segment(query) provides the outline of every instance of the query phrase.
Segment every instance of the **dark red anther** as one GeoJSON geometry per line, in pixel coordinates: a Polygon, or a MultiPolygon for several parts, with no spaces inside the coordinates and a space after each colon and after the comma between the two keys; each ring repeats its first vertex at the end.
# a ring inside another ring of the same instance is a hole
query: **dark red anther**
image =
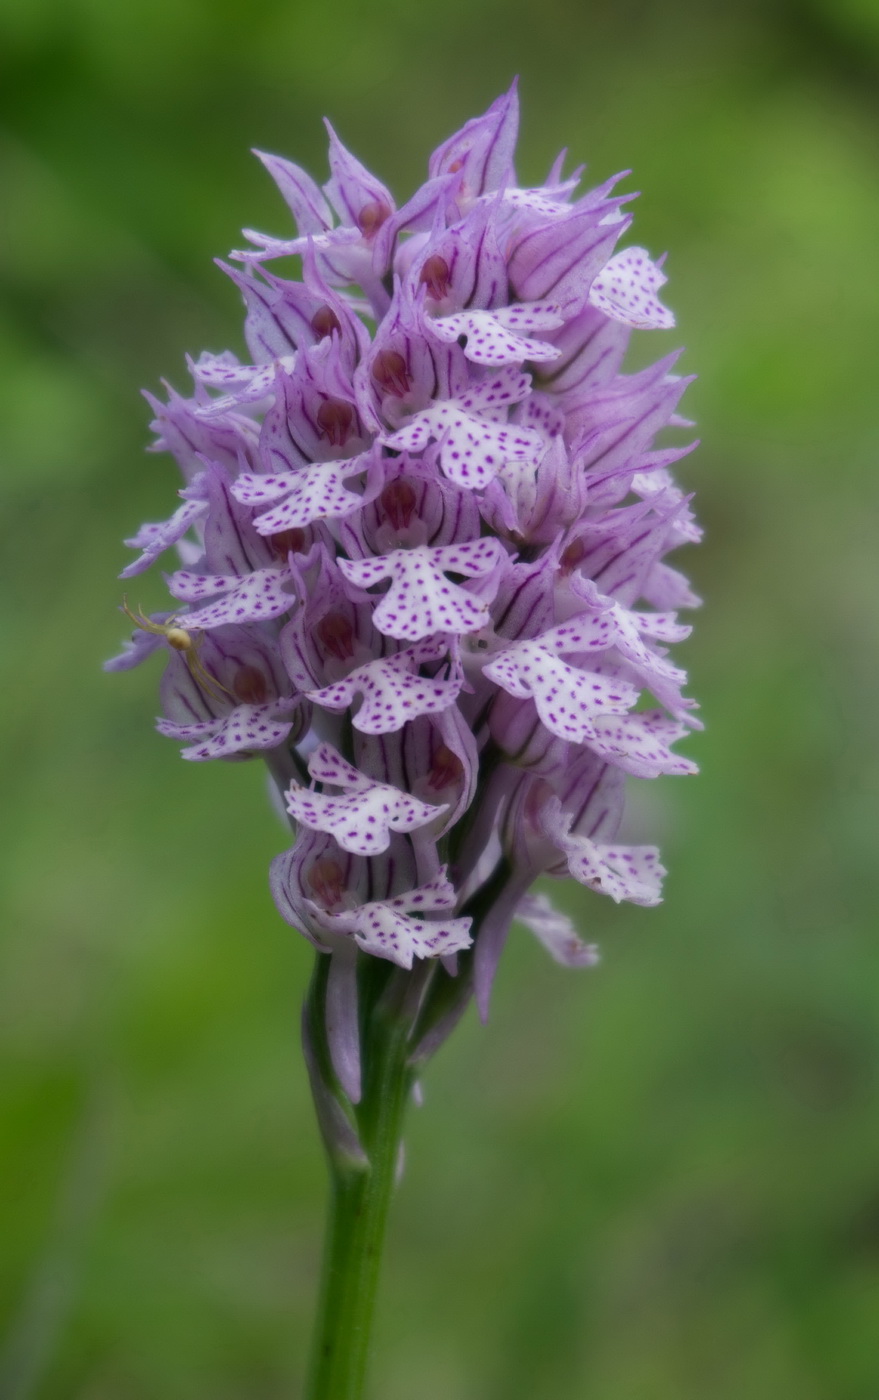
{"type": "Polygon", "coordinates": [[[391,210],[384,202],[375,200],[366,203],[359,211],[356,222],[361,233],[367,239],[371,239],[390,216],[391,210]]]}
{"type": "Polygon", "coordinates": [[[345,873],[341,865],[332,856],[322,856],[315,861],[308,872],[308,880],[317,902],[326,909],[331,909],[339,903],[345,890],[345,873]]]}
{"type": "Polygon", "coordinates": [[[317,638],[326,650],[339,660],[350,660],[354,654],[354,630],[349,618],[341,612],[328,612],[321,620],[315,629],[317,638]]]}
{"type": "Polygon", "coordinates": [[[459,757],[446,745],[440,745],[434,754],[428,780],[428,786],[436,791],[440,791],[459,781],[464,773],[463,764],[459,757]]]}
{"type": "Polygon", "coordinates": [[[330,306],[322,304],[313,315],[310,323],[312,328],[320,339],[326,338],[334,332],[341,333],[341,326],[337,316],[330,306]]]}
{"type": "Polygon", "coordinates": [[[440,254],[433,254],[425,260],[420,273],[420,282],[426,285],[428,296],[435,300],[440,300],[448,294],[451,277],[449,266],[446,260],[440,254]]]}
{"type": "Polygon", "coordinates": [[[587,551],[585,543],[580,537],[570,543],[562,553],[559,563],[560,573],[569,574],[586,558],[587,551]]]}
{"type": "Polygon", "coordinates": [[[354,431],[355,415],[352,405],[340,399],[328,398],[321,404],[316,416],[318,426],[322,434],[333,446],[342,447],[354,431]]]}
{"type": "Polygon", "coordinates": [[[259,668],[251,665],[245,665],[237,668],[233,683],[233,690],[235,697],[245,704],[259,705],[266,703],[269,693],[267,678],[259,668]]]}
{"type": "Polygon", "coordinates": [[[379,498],[381,508],[395,530],[405,529],[410,523],[417,506],[417,494],[411,483],[404,478],[396,478],[385,486],[379,498]]]}
{"type": "Polygon", "coordinates": [[[381,350],[375,357],[372,367],[372,377],[385,392],[401,398],[408,392],[412,385],[405,358],[397,350],[381,350]]]}
{"type": "Polygon", "coordinates": [[[281,558],[285,558],[289,552],[298,553],[302,551],[305,544],[305,530],[294,527],[268,536],[268,542],[273,552],[281,558]]]}

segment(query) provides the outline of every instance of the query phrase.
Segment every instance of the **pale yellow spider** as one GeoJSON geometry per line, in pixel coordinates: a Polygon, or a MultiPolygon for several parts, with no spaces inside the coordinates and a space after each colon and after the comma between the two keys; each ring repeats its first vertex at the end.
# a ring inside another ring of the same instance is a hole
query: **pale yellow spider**
{"type": "Polygon", "coordinates": [[[182,654],[189,672],[196,683],[220,701],[225,697],[236,698],[232,692],[208,672],[200,661],[197,650],[202,634],[194,634],[184,628],[176,618],[172,617],[168,622],[159,623],[148,617],[140,610],[132,611],[124,594],[121,609],[136,627],[149,633],[162,636],[174,650],[182,654]]]}

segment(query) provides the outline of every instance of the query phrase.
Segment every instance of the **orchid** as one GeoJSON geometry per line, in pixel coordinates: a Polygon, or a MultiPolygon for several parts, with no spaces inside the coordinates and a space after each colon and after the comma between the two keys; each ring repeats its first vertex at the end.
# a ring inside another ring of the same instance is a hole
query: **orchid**
{"type": "Polygon", "coordinates": [[[402,207],[330,131],[330,179],[323,189],[286,158],[259,155],[297,226],[279,236],[254,233],[225,269],[245,298],[247,359],[227,352],[190,361],[194,390],[154,404],[157,449],[173,453],[183,473],[182,502],[163,524],[146,524],[126,542],[140,553],[121,573],[129,579],[176,546],[180,567],[166,577],[174,609],[150,618],[128,611],[140,629],[110,669],[127,669],[159,650],[168,653],[159,732],[184,743],[187,760],[265,758],[293,829],[288,849],[273,862],[270,884],[280,912],[317,950],[316,970],[305,1013],[305,1052],[335,1184],[333,1226],[311,1396],[358,1396],[373,1289],[356,1291],[357,1259],[381,1240],[405,1103],[417,1068],[439,1046],[474,995],[485,1017],[499,957],[514,920],[532,929],[558,963],[591,967],[598,954],[531,884],[542,874],[573,878],[618,902],[656,905],[664,873],[657,850],[622,838],[626,779],[695,772],[671,746],[697,725],[682,671],[666,650],[689,634],[677,612],[699,602],[665,556],[699,533],[670,469],[694,444],[654,446],[657,432],[688,426],[676,411],[685,386],[671,355],[632,375],[621,369],[632,329],[670,329],[675,316],[658,298],[667,277],[643,248],[623,246],[632,220],[614,180],[582,195],[557,161],[543,187],[520,188],[512,165],[519,112],[514,88],[435,151],[424,186],[402,207]],[[277,276],[274,260],[300,256],[302,281],[277,276]]]}

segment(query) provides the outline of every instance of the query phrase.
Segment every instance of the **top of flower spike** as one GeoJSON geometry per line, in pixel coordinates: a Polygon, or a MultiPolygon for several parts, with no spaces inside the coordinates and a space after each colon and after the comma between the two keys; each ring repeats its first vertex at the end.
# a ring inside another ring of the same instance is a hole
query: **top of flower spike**
{"type": "Polygon", "coordinates": [[[428,166],[431,177],[460,172],[464,198],[473,198],[515,184],[513,159],[517,140],[519,123],[518,84],[515,80],[509,91],[494,101],[484,115],[468,121],[462,129],[438,147],[431,157],[428,166]]]}
{"type": "MultiPolygon", "coordinates": [[[[613,253],[613,245],[630,220],[619,207],[633,196],[610,198],[614,180],[571,204],[580,173],[563,182],[560,156],[544,189],[526,190],[517,187],[513,160],[520,118],[516,82],[508,91],[436,149],[429,162],[429,181],[398,211],[390,191],[347,150],[329,123],[331,177],[322,190],[310,176],[285,158],[256,151],[296,220],[297,236],[286,240],[245,230],[257,247],[232,255],[255,266],[292,253],[307,253],[331,286],[358,282],[375,308],[388,308],[378,281],[394,268],[394,245],[400,233],[422,239],[432,230],[455,225],[450,211],[460,219],[489,200],[500,203],[508,245],[506,257],[512,289],[520,301],[491,320],[480,306],[446,308],[454,314],[440,318],[430,334],[469,341],[467,354],[478,362],[496,365],[540,357],[533,340],[516,340],[518,330],[552,328],[562,305],[581,306],[586,299],[609,318],[637,328],[669,328],[675,317],[655,296],[666,277],[641,247],[613,253]],[[519,303],[544,301],[552,295],[541,318],[519,303]]],[[[448,290],[448,258],[436,252],[419,264],[428,296],[440,301],[448,290]]],[[[551,359],[560,353],[547,343],[541,354],[551,359]]],[[[402,250],[408,263],[412,258],[404,243],[402,250]]]]}

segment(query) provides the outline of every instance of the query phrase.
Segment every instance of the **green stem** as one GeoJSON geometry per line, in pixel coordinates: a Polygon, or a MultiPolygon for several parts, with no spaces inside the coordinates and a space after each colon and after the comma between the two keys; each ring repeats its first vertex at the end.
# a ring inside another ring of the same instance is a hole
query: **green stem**
{"type": "Polygon", "coordinates": [[[412,1013],[406,1014],[404,987],[392,1006],[387,994],[372,1011],[365,1037],[364,1092],[356,1113],[359,1136],[369,1162],[365,1165],[330,1156],[331,1188],[320,1300],[306,1400],[359,1400],[363,1393],[370,1336],[387,1218],[397,1170],[403,1122],[414,1074],[407,1064],[412,1013]]]}

